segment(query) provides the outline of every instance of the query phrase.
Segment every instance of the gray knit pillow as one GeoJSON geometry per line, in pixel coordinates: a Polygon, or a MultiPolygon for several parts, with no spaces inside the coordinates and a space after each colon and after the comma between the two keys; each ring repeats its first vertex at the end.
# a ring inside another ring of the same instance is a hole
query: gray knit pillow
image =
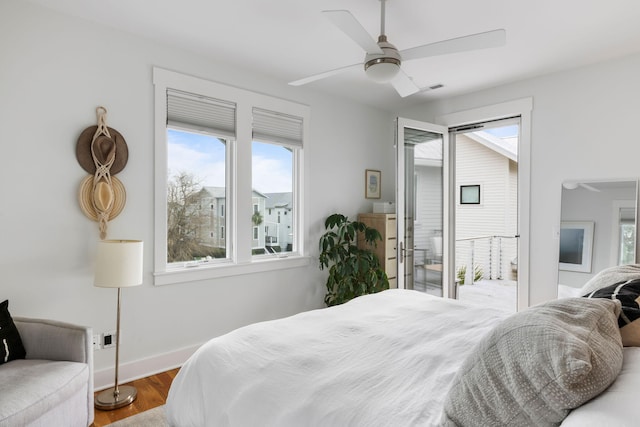
{"type": "Polygon", "coordinates": [[[557,426],[568,414],[570,410],[598,395],[614,381],[622,366],[622,344],[617,322],[620,306],[618,301],[578,298],[567,298],[535,306],[507,318],[486,336],[481,341],[463,363],[446,397],[442,421],[444,425],[471,426],[505,425],[512,426],[557,426]]]}

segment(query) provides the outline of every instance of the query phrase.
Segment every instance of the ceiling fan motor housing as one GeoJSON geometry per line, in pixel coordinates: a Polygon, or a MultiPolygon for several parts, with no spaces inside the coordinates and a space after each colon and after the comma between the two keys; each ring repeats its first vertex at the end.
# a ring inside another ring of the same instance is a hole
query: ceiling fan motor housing
{"type": "Polygon", "coordinates": [[[400,70],[401,62],[401,57],[396,47],[392,44],[388,42],[385,35],[380,35],[377,43],[384,53],[383,54],[369,53],[365,56],[364,67],[366,73],[369,78],[376,82],[382,83],[390,81],[400,70]]]}

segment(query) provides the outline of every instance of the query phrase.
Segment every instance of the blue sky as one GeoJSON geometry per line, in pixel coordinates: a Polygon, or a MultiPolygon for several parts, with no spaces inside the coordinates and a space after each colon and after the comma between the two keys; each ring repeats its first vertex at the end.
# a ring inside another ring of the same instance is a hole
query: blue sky
{"type": "MultiPolygon", "coordinates": [[[[211,136],[168,129],[168,167],[171,177],[183,171],[191,172],[203,186],[224,186],[225,172],[225,145],[218,139],[211,136]]],[[[258,143],[254,142],[252,147],[253,157],[253,188],[261,192],[283,192],[292,191],[292,161],[291,152],[278,145],[258,143]]]]}
{"type": "Polygon", "coordinates": [[[511,126],[506,126],[494,128],[486,129],[485,132],[500,138],[505,137],[509,137],[518,136],[518,125],[509,125],[511,126]]]}
{"type": "MultiPolygon", "coordinates": [[[[225,186],[225,145],[218,139],[211,136],[168,129],[168,168],[171,176],[183,171],[187,171],[193,173],[199,183],[204,186],[225,186]]],[[[254,189],[263,193],[292,191],[292,159],[290,151],[278,145],[259,143],[254,142],[252,147],[253,157],[253,185],[254,189]]],[[[512,125],[485,130],[490,134],[500,137],[516,136],[518,132],[518,125],[512,125]]]]}

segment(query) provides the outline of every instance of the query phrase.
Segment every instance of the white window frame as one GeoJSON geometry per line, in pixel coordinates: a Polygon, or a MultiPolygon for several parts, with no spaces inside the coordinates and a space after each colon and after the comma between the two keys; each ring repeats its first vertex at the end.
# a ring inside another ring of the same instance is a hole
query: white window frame
{"type": "Polygon", "coordinates": [[[176,268],[167,269],[167,124],[167,88],[175,89],[236,103],[236,142],[229,144],[232,165],[252,164],[252,108],[256,107],[303,118],[303,134],[306,140],[309,133],[310,107],[301,104],[154,67],[153,72],[155,115],[154,119],[155,133],[155,166],[154,285],[163,285],[196,281],[289,268],[303,267],[309,264],[310,260],[305,247],[306,225],[304,207],[304,162],[303,149],[294,150],[293,200],[295,219],[294,223],[295,250],[278,256],[252,257],[252,227],[238,224],[235,218],[250,218],[253,212],[251,168],[232,167],[228,174],[226,186],[228,191],[226,215],[227,222],[226,237],[232,236],[232,244],[225,263],[203,263],[176,268]]]}

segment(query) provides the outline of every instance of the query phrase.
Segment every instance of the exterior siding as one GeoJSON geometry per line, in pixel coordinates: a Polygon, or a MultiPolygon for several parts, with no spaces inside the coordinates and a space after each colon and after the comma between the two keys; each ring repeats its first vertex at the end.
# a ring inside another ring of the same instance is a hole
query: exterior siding
{"type": "Polygon", "coordinates": [[[473,242],[473,263],[482,269],[484,278],[499,279],[514,279],[511,269],[511,262],[516,256],[516,242],[514,238],[496,237],[490,236],[514,236],[516,232],[517,210],[517,163],[474,141],[463,134],[456,136],[456,266],[456,271],[463,265],[471,266],[472,247],[473,242]],[[461,205],[459,190],[461,185],[480,185],[480,193],[481,197],[479,205],[461,205]]]}

